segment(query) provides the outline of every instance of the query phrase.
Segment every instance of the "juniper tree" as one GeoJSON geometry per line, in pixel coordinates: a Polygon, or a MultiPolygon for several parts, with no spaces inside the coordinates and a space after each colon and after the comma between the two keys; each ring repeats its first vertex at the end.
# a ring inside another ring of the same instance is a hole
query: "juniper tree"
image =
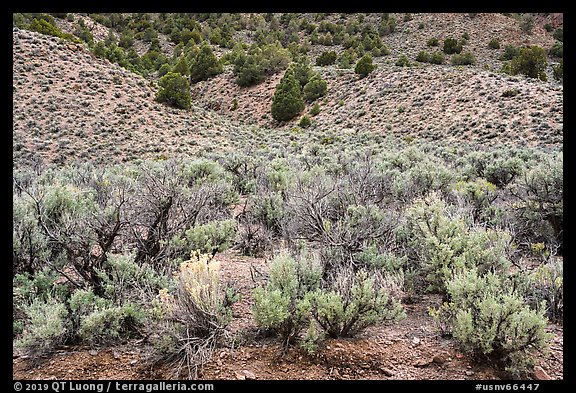
{"type": "Polygon", "coordinates": [[[218,59],[214,54],[209,44],[205,42],[200,48],[198,54],[194,57],[190,67],[190,79],[192,83],[208,79],[222,72],[223,68],[218,59]]]}
{"type": "Polygon", "coordinates": [[[273,118],[278,121],[286,121],[292,119],[304,109],[304,102],[302,98],[299,82],[296,79],[292,71],[288,70],[276,88],[271,109],[271,113],[273,118]]]}

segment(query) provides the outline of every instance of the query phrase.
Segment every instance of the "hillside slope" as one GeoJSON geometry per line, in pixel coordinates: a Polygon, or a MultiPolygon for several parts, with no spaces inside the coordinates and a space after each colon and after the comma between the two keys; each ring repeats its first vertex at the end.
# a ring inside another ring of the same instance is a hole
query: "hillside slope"
{"type": "MultiPolygon", "coordinates": [[[[433,140],[446,139],[456,142],[479,141],[487,144],[512,143],[523,145],[553,147],[562,143],[563,121],[563,87],[521,77],[512,77],[472,68],[456,68],[449,65],[407,68],[383,65],[363,80],[352,72],[344,72],[330,68],[316,68],[330,82],[327,96],[321,100],[321,113],[314,118],[313,127],[336,132],[343,130],[355,132],[370,131],[402,137],[408,136],[433,140]],[[503,92],[518,91],[515,97],[503,97],[503,92]]],[[[200,83],[193,87],[194,96],[207,108],[217,106],[221,114],[246,122],[256,122],[267,127],[276,127],[276,122],[269,116],[269,108],[279,76],[252,88],[241,88],[232,83],[231,73],[224,73],[209,81],[200,83]],[[230,103],[235,97],[240,105],[236,110],[230,110],[230,103]],[[225,98],[220,92],[226,92],[225,98]]],[[[300,118],[295,118],[288,126],[296,126],[300,118]]]]}
{"type": "MultiPolygon", "coordinates": [[[[562,144],[563,122],[563,86],[551,78],[546,82],[519,76],[513,77],[497,72],[502,63],[498,58],[502,50],[488,50],[487,43],[491,37],[499,37],[502,49],[506,44],[551,46],[554,40],[542,27],[542,23],[536,24],[531,34],[523,34],[517,20],[498,14],[479,14],[473,18],[465,14],[411,14],[410,19],[397,14],[398,25],[395,33],[382,37],[391,54],[376,59],[379,68],[366,78],[360,79],[352,71],[331,66],[314,68],[328,81],[328,94],[320,100],[321,113],[315,117],[307,133],[348,133],[369,132],[400,137],[461,142],[474,141],[489,145],[505,143],[556,148],[562,144]],[[429,38],[461,37],[465,32],[471,37],[463,49],[473,51],[477,61],[475,66],[433,65],[412,61],[419,50],[438,51],[425,45],[429,38]],[[394,64],[400,54],[406,54],[413,63],[413,67],[399,67],[394,64]],[[504,92],[518,95],[503,98],[504,92]]],[[[140,158],[163,158],[250,144],[246,126],[271,136],[281,129],[288,131],[298,124],[300,117],[286,123],[278,123],[270,117],[270,108],[275,88],[283,73],[275,74],[256,86],[242,88],[235,84],[230,64],[225,72],[211,79],[192,85],[193,106],[190,111],[177,110],[155,102],[155,84],[103,59],[94,57],[86,46],[62,41],[56,38],[14,28],[13,39],[13,157],[15,162],[39,159],[59,163],[76,160],[125,161],[140,158]],[[239,108],[232,110],[234,98],[239,108]]],[[[343,51],[341,46],[313,45],[309,54],[312,61],[324,50],[343,51]]],[[[96,40],[105,39],[107,27],[92,21],[90,25],[96,40]]],[[[346,23],[341,14],[328,14],[325,19],[334,23],[346,23]]],[[[61,28],[72,31],[73,25],[61,19],[61,28]]],[[[375,14],[366,17],[366,23],[376,23],[375,14]]],[[[244,35],[248,41],[253,32],[246,30],[244,35]]],[[[549,16],[550,21],[557,24],[562,22],[549,16]]],[[[160,34],[161,42],[166,43],[167,37],[160,34]]],[[[89,24],[89,17],[81,17],[89,24]]],[[[302,114],[311,108],[310,103],[302,114]]]]}
{"type": "Polygon", "coordinates": [[[148,81],[108,61],[96,58],[82,46],[63,42],[56,38],[28,31],[15,29],[13,35],[13,153],[14,165],[36,159],[60,163],[77,159],[99,162],[118,162],[142,158],[160,158],[182,154],[193,154],[201,148],[205,150],[217,147],[226,147],[226,143],[222,141],[238,130],[240,126],[229,122],[212,112],[194,106],[187,113],[158,103],[154,100],[155,90],[148,81]]]}

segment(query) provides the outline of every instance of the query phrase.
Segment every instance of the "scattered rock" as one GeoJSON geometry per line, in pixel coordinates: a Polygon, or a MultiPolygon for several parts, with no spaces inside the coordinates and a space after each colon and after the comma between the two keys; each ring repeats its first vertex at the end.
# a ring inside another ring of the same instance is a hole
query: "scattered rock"
{"type": "Polygon", "coordinates": [[[433,360],[430,358],[428,359],[420,359],[412,363],[413,366],[416,367],[425,367],[431,364],[433,360]]]}
{"type": "Polygon", "coordinates": [[[96,356],[98,353],[98,351],[94,349],[93,349],[89,351],[89,354],[92,356],[96,356]]]}
{"type": "Polygon", "coordinates": [[[549,376],[547,372],[540,366],[536,366],[534,369],[534,378],[537,380],[552,380],[553,378],[549,376]]]}
{"type": "Polygon", "coordinates": [[[467,376],[471,376],[474,375],[474,371],[468,370],[467,369],[465,373],[467,376]]]}
{"type": "Polygon", "coordinates": [[[418,337],[414,337],[412,340],[412,344],[415,345],[419,345],[421,341],[418,337]]]}
{"type": "Polygon", "coordinates": [[[240,373],[236,372],[235,371],[235,376],[237,380],[246,380],[246,376],[240,373]]]}
{"type": "Polygon", "coordinates": [[[333,368],[330,373],[330,374],[334,376],[334,378],[338,379],[342,379],[342,376],[340,374],[338,369],[337,368],[333,368]]]}
{"type": "Polygon", "coordinates": [[[439,365],[442,365],[448,362],[449,360],[450,359],[448,354],[446,353],[439,353],[434,356],[432,360],[435,363],[439,365]]]}
{"type": "Polygon", "coordinates": [[[250,380],[255,380],[257,379],[256,375],[252,372],[248,370],[243,370],[242,372],[245,377],[245,379],[250,380]]]}
{"type": "Polygon", "coordinates": [[[380,369],[384,375],[390,377],[394,376],[394,373],[391,369],[383,367],[380,369]]]}

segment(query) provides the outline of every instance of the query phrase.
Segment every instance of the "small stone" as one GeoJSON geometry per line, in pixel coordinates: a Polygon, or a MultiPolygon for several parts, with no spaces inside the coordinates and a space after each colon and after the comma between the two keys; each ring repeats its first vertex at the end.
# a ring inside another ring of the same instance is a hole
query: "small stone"
{"type": "Polygon", "coordinates": [[[474,371],[468,370],[464,373],[468,376],[470,376],[474,375],[474,371]]]}
{"type": "Polygon", "coordinates": [[[89,354],[92,356],[96,356],[98,353],[98,351],[93,349],[89,351],[89,354]]]}
{"type": "Polygon", "coordinates": [[[340,379],[342,379],[342,377],[339,372],[337,368],[333,368],[331,374],[333,374],[335,378],[340,379]]]}
{"type": "Polygon", "coordinates": [[[237,372],[235,372],[235,376],[237,380],[245,380],[246,378],[246,376],[237,372]]]}
{"type": "Polygon", "coordinates": [[[534,378],[537,380],[552,380],[553,378],[549,376],[545,370],[540,366],[536,366],[534,369],[534,378]]]}
{"type": "Polygon", "coordinates": [[[412,343],[415,345],[419,345],[421,340],[417,337],[415,337],[412,339],[412,343]]]}
{"type": "Polygon", "coordinates": [[[387,368],[384,368],[384,367],[380,369],[384,375],[388,376],[389,377],[393,376],[394,374],[395,373],[391,370],[387,368]]]}
{"type": "Polygon", "coordinates": [[[256,375],[252,372],[248,370],[243,370],[242,372],[245,377],[245,379],[250,380],[255,380],[257,379],[256,375]]]}
{"type": "Polygon", "coordinates": [[[116,350],[113,351],[113,356],[115,359],[119,359],[120,357],[120,353],[116,350]]]}
{"type": "Polygon", "coordinates": [[[137,362],[137,360],[133,359],[135,360],[131,360],[130,363],[132,365],[136,364],[137,362]]]}
{"type": "Polygon", "coordinates": [[[412,365],[415,367],[425,367],[432,363],[432,359],[422,359],[415,361],[412,365]]]}
{"type": "Polygon", "coordinates": [[[435,363],[439,365],[442,365],[449,361],[449,359],[446,353],[439,353],[434,356],[432,360],[435,363]]]}

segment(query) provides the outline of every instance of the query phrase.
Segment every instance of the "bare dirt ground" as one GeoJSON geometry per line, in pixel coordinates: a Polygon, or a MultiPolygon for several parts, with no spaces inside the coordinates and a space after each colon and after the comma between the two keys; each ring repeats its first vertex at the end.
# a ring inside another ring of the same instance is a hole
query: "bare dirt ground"
{"type": "MultiPolygon", "coordinates": [[[[460,380],[464,379],[481,380],[502,379],[502,375],[489,365],[476,365],[461,351],[453,339],[440,337],[426,309],[440,305],[440,298],[433,295],[422,296],[409,304],[404,304],[407,318],[395,325],[371,327],[355,339],[329,339],[313,356],[293,347],[284,355],[280,344],[274,337],[264,337],[257,330],[251,311],[253,287],[264,279],[267,260],[240,256],[231,250],[215,257],[221,262],[222,282],[233,282],[242,299],[233,306],[234,319],[229,328],[230,333],[236,336],[236,347],[224,346],[216,348],[212,360],[205,365],[199,378],[209,380],[223,379],[306,380],[387,380],[460,380]]],[[[168,367],[152,367],[149,362],[150,348],[143,339],[112,347],[93,348],[85,347],[61,347],[48,358],[32,359],[19,352],[13,353],[13,379],[174,379],[173,370],[168,367]]],[[[539,357],[534,379],[563,379],[563,328],[552,324],[547,329],[555,335],[548,354],[539,357]]]]}

